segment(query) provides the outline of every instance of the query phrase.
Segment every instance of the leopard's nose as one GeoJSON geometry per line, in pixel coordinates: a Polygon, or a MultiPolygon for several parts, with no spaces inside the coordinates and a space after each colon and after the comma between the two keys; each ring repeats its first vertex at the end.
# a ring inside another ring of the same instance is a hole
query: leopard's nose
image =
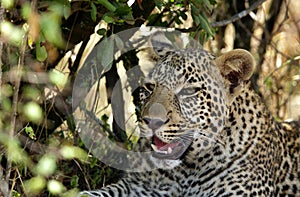
{"type": "Polygon", "coordinates": [[[162,120],[157,118],[154,119],[146,117],[142,119],[144,120],[144,121],[148,126],[149,128],[153,130],[157,130],[159,128],[164,124],[166,123],[162,120]]]}

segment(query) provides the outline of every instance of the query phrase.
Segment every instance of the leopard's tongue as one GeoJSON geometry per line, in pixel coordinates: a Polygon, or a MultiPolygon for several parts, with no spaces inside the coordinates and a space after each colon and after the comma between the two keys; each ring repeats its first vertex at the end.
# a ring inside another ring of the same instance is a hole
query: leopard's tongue
{"type": "Polygon", "coordinates": [[[176,160],[184,154],[184,153],[188,148],[192,142],[192,138],[186,138],[185,140],[181,139],[176,139],[170,142],[171,143],[166,143],[161,140],[155,135],[153,137],[151,146],[153,150],[152,155],[157,158],[164,159],[176,160]]]}
{"type": "Polygon", "coordinates": [[[166,151],[171,148],[171,149],[178,145],[178,143],[166,143],[162,141],[157,137],[154,134],[153,139],[153,143],[156,147],[158,150],[162,151],[166,151]]]}

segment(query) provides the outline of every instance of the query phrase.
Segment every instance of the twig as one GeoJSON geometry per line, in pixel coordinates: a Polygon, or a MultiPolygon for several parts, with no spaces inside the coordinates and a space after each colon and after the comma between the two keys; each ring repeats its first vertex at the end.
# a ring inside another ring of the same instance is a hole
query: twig
{"type": "Polygon", "coordinates": [[[36,141],[32,140],[25,136],[21,134],[20,134],[17,136],[22,146],[23,147],[27,149],[28,149],[29,153],[34,154],[45,154],[47,150],[48,147],[47,146],[36,141]]]}
{"type": "MultiPolygon", "coordinates": [[[[8,181],[4,180],[0,180],[0,195],[7,196],[9,196],[9,192],[7,191],[9,190],[8,181]]],[[[0,43],[0,89],[2,86],[2,68],[3,64],[2,60],[3,46],[3,42],[1,38],[0,43]]],[[[4,20],[4,14],[5,10],[1,2],[0,9],[0,22],[1,24],[4,20]]],[[[2,179],[4,171],[4,170],[0,164],[0,178],[2,179]]],[[[3,91],[0,91],[0,97],[2,96],[1,93],[3,91]]],[[[1,158],[0,156],[0,160],[1,162],[1,158]]]]}
{"type": "MultiPolygon", "coordinates": [[[[21,78],[22,68],[24,64],[24,60],[26,45],[26,40],[27,36],[25,34],[21,42],[20,51],[20,55],[16,71],[16,78],[14,90],[13,99],[13,111],[11,121],[11,127],[8,134],[11,139],[14,137],[16,126],[16,121],[18,109],[19,90],[20,86],[21,78]]],[[[12,161],[9,159],[8,158],[6,169],[6,175],[5,179],[8,183],[10,178],[11,173],[12,161]]]]}

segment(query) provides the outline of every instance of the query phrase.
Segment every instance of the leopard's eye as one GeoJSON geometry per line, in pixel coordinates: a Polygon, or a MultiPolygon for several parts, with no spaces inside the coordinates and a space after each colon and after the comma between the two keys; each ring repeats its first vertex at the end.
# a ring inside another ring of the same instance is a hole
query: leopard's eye
{"type": "Polygon", "coordinates": [[[199,94],[197,93],[201,90],[200,89],[199,87],[189,87],[185,88],[182,88],[178,94],[176,95],[183,96],[193,96],[197,94],[199,94]]]}
{"type": "Polygon", "coordinates": [[[144,84],[144,87],[147,91],[152,92],[154,90],[155,86],[155,84],[154,83],[150,83],[148,82],[144,84]]]}

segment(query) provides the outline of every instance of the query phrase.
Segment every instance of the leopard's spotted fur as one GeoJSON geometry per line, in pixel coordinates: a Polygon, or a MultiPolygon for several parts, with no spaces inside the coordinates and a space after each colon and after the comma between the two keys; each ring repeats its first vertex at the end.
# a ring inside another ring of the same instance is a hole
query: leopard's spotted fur
{"type": "MultiPolygon", "coordinates": [[[[82,192],[81,195],[100,196],[179,196],[269,196],[300,196],[300,135],[299,126],[295,123],[277,123],[271,116],[258,96],[251,88],[248,81],[254,69],[254,62],[251,54],[243,50],[234,50],[216,58],[204,51],[183,50],[179,51],[166,52],[161,55],[161,60],[156,66],[146,81],[146,92],[143,99],[144,103],[140,125],[142,131],[152,137],[157,149],[166,151],[169,146],[173,149],[173,153],[154,151],[153,157],[161,159],[167,158],[169,163],[174,161],[174,169],[158,169],[151,171],[139,173],[132,173],[115,184],[110,185],[99,190],[82,192]]],[[[164,167],[162,162],[159,167],[164,167]]]]}

